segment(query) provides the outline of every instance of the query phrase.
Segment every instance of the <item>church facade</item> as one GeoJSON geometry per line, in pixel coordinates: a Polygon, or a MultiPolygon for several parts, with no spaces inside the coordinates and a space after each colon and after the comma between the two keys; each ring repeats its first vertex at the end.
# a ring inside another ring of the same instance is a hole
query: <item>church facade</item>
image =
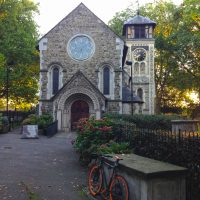
{"type": "MultiPolygon", "coordinates": [[[[82,3],[77,7],[44,36],[39,40],[40,60],[40,87],[39,114],[46,113],[52,113],[54,120],[58,120],[58,129],[67,132],[73,129],[80,118],[85,117],[93,116],[98,119],[101,118],[103,113],[123,113],[128,114],[132,112],[137,113],[143,113],[154,114],[153,106],[155,94],[154,89],[150,82],[154,82],[153,67],[153,50],[154,46],[153,40],[148,42],[139,42],[133,45],[131,40],[129,41],[118,36],[102,21],[82,3]],[[138,46],[138,49],[145,49],[145,60],[134,62],[132,55],[135,50],[132,46],[138,46]],[[140,72],[137,76],[132,75],[130,86],[130,66],[126,66],[126,59],[131,59],[131,73],[133,66],[139,64],[140,72]],[[141,75],[141,63],[145,63],[145,73],[141,75]],[[151,69],[146,65],[151,65],[151,69]]],[[[129,24],[124,24],[125,36],[129,28],[129,24]]]]}

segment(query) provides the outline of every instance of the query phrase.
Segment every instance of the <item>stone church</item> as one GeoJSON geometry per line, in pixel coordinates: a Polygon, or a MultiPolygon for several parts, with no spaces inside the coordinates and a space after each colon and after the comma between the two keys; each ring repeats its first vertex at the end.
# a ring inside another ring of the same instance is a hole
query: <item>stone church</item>
{"type": "Polygon", "coordinates": [[[122,37],[117,35],[100,19],[82,3],[69,14],[45,35],[39,40],[40,62],[40,88],[39,113],[52,113],[54,120],[58,120],[58,129],[67,132],[73,129],[80,118],[85,117],[93,116],[98,119],[101,118],[103,113],[113,113],[130,114],[135,113],[154,114],[155,87],[154,76],[154,46],[153,31],[156,23],[138,14],[124,22],[123,33],[122,37]]]}

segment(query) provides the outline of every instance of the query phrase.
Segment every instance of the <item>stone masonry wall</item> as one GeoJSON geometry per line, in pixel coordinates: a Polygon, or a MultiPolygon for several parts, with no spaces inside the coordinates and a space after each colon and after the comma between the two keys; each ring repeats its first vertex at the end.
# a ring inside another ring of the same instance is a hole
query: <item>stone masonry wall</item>
{"type": "Polygon", "coordinates": [[[115,99],[120,99],[120,82],[121,58],[122,56],[120,48],[117,48],[117,44],[119,47],[119,39],[123,44],[123,41],[118,37],[99,19],[88,9],[82,4],[81,4],[42,38],[47,38],[47,50],[42,51],[43,59],[41,76],[42,78],[42,84],[41,88],[42,92],[41,98],[43,99],[47,98],[47,71],[52,63],[59,63],[63,68],[63,85],[79,70],[98,88],[98,74],[95,72],[105,63],[109,63],[113,68],[116,72],[114,77],[115,85],[115,99]],[[91,37],[95,44],[95,51],[93,55],[90,59],[83,61],[78,61],[74,60],[68,55],[67,50],[67,46],[68,42],[73,36],[79,34],[85,34],[91,37]]]}

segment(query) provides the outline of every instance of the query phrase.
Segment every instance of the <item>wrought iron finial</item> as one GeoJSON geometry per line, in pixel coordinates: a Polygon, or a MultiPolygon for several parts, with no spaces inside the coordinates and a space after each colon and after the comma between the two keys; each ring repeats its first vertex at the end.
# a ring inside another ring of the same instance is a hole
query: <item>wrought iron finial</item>
{"type": "Polygon", "coordinates": [[[141,14],[140,13],[140,9],[139,11],[140,5],[139,4],[139,0],[136,0],[137,6],[138,7],[137,11],[137,15],[141,14]]]}

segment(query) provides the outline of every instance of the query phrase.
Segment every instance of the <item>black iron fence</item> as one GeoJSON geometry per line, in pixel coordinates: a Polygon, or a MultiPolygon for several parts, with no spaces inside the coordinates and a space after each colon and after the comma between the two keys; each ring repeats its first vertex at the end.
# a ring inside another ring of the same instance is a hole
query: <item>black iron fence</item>
{"type": "Polygon", "coordinates": [[[16,126],[20,125],[21,122],[29,115],[34,113],[34,111],[20,111],[12,110],[14,111],[9,110],[11,111],[6,112],[8,111],[0,111],[1,115],[5,117],[3,118],[8,121],[9,127],[12,128],[16,126]]]}
{"type": "Polygon", "coordinates": [[[200,200],[200,133],[194,132],[180,131],[176,133],[169,131],[158,130],[136,129],[131,129],[128,127],[121,127],[121,132],[119,129],[117,130],[118,136],[118,140],[123,141],[130,142],[130,145],[135,153],[139,155],[162,161],[170,163],[188,168],[188,172],[186,180],[186,188],[187,200],[200,200]]]}

